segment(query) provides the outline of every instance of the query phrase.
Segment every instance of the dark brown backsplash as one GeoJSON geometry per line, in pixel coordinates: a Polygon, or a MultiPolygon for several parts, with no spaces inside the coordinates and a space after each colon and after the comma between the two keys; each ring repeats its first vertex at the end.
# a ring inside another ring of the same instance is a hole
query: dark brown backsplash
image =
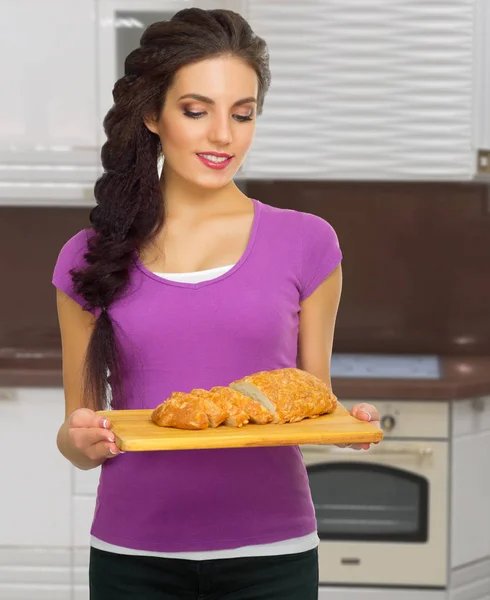
{"type": "MultiPolygon", "coordinates": [[[[252,181],[244,189],[248,195],[271,205],[314,213],[328,220],[337,231],[343,252],[344,288],[337,323],[334,349],[339,352],[381,352],[471,355],[490,354],[490,189],[482,184],[436,183],[324,182],[252,181]]],[[[59,251],[66,240],[88,224],[89,208],[58,208],[4,207],[0,209],[0,246],[2,287],[0,321],[0,346],[30,343],[33,347],[59,343],[54,289],[50,282],[53,267],[59,251]]]]}
{"type": "Polygon", "coordinates": [[[336,229],[343,252],[344,287],[336,328],[335,351],[459,354],[467,355],[490,354],[490,189],[484,185],[449,183],[290,182],[271,182],[251,182],[248,187],[248,194],[280,207],[286,207],[316,214],[326,219],[336,229]]]}

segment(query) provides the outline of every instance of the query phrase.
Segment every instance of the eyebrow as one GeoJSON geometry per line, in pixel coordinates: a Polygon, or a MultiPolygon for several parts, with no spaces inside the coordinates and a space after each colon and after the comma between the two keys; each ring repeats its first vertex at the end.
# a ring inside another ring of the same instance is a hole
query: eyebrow
{"type": "MultiPolygon", "coordinates": [[[[215,105],[215,101],[205,96],[198,94],[193,93],[189,93],[180,97],[178,101],[183,100],[181,99],[191,98],[204,103],[212,105],[215,105]]],[[[233,107],[239,106],[251,102],[258,102],[254,97],[248,97],[239,100],[234,103],[233,107]]]]}

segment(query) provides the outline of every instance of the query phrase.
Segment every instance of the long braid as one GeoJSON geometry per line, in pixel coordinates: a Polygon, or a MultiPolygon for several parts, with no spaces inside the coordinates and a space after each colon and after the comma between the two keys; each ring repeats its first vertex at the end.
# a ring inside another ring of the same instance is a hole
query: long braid
{"type": "Polygon", "coordinates": [[[256,71],[259,84],[257,114],[261,114],[264,97],[270,83],[267,48],[264,41],[253,33],[248,23],[237,13],[226,10],[206,10],[191,8],[178,11],[171,20],[155,23],[146,29],[141,38],[139,47],[128,55],[125,62],[125,76],[116,82],[113,91],[114,103],[103,122],[107,140],[102,148],[101,159],[104,172],[96,182],[94,189],[96,204],[90,214],[90,221],[95,234],[89,238],[85,269],[71,271],[74,288],[85,300],[87,309],[100,308],[87,351],[84,369],[84,405],[95,410],[108,408],[108,383],[117,401],[112,408],[124,408],[122,376],[124,369],[124,358],[120,350],[110,308],[112,303],[123,294],[128,284],[135,253],[154,238],[164,225],[165,213],[157,166],[161,148],[159,138],[146,127],[144,119],[147,115],[160,115],[167,92],[177,71],[183,66],[212,57],[233,55],[243,59],[256,71]]]}

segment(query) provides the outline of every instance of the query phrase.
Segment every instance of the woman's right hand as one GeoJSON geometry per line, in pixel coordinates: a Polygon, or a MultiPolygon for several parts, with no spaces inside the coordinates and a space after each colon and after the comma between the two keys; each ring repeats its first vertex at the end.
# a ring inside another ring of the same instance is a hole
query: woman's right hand
{"type": "Polygon", "coordinates": [[[99,463],[103,462],[108,458],[112,458],[125,452],[120,451],[115,442],[114,434],[110,430],[110,421],[88,408],[79,408],[72,413],[68,419],[68,438],[73,446],[87,458],[92,461],[99,463]]]}

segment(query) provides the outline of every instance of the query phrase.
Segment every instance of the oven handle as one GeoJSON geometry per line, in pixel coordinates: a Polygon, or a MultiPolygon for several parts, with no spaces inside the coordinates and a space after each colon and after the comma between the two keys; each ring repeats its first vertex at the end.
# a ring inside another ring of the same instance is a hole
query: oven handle
{"type": "MultiPolygon", "coordinates": [[[[433,455],[433,447],[410,448],[396,447],[392,449],[381,448],[377,449],[372,448],[367,454],[372,455],[382,456],[403,455],[418,456],[420,457],[433,455]]],[[[343,454],[359,452],[348,448],[327,447],[320,449],[317,447],[300,447],[303,454],[315,454],[322,453],[343,454]]]]}

